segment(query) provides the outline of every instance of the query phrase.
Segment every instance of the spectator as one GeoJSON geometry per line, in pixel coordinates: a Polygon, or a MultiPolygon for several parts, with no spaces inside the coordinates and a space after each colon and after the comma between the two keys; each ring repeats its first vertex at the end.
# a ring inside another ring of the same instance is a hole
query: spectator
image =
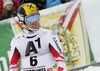
{"type": "Polygon", "coordinates": [[[19,6],[20,5],[22,5],[24,3],[33,3],[37,6],[38,10],[41,10],[46,8],[46,0],[20,0],[19,6]]]}
{"type": "Polygon", "coordinates": [[[46,8],[52,7],[57,5],[61,4],[61,0],[46,0],[46,8]]]}
{"type": "Polygon", "coordinates": [[[61,0],[61,4],[62,3],[70,2],[70,0],[61,0]]]}
{"type": "Polygon", "coordinates": [[[1,0],[0,1],[0,20],[2,20],[1,16],[2,16],[3,5],[3,1],[1,0]]]}
{"type": "Polygon", "coordinates": [[[10,0],[4,0],[3,3],[3,11],[2,18],[5,19],[6,19],[16,16],[17,14],[16,8],[13,6],[13,2],[10,0]]]}

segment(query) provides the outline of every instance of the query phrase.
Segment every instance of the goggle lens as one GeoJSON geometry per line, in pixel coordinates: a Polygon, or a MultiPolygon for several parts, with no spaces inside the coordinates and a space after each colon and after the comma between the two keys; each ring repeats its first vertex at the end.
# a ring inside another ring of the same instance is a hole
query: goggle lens
{"type": "Polygon", "coordinates": [[[25,22],[28,23],[33,23],[35,21],[39,21],[40,17],[40,15],[36,13],[37,14],[33,14],[25,17],[25,22]]]}

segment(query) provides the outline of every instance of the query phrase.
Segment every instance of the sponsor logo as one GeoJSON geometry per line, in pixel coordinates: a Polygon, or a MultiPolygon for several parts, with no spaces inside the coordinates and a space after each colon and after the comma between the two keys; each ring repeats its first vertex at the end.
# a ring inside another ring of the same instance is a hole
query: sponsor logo
{"type": "Polygon", "coordinates": [[[52,37],[60,53],[62,54],[62,52],[58,42],[56,38],[57,37],[52,37]]]}
{"type": "Polygon", "coordinates": [[[47,71],[53,71],[53,68],[48,68],[47,71]]]}
{"type": "Polygon", "coordinates": [[[25,71],[46,71],[46,69],[44,68],[39,68],[39,69],[27,70],[25,71]]]}

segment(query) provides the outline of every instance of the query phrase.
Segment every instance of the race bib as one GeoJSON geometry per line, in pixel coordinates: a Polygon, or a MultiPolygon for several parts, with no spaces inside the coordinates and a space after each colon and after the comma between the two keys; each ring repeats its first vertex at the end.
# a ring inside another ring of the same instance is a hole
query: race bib
{"type": "MultiPolygon", "coordinates": [[[[47,53],[49,54],[46,54],[35,56],[28,57],[28,56],[24,58],[22,58],[21,62],[22,60],[21,64],[22,62],[22,69],[26,71],[28,70],[39,71],[37,70],[42,71],[49,71],[49,69],[54,69],[53,68],[53,58],[51,53],[47,53]]],[[[50,70],[52,71],[54,70],[50,70]]]]}

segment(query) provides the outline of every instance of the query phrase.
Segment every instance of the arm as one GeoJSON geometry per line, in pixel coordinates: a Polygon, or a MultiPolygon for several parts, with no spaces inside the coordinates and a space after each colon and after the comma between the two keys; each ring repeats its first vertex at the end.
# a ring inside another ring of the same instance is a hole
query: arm
{"type": "Polygon", "coordinates": [[[66,63],[65,62],[64,53],[61,46],[60,42],[57,36],[53,34],[52,36],[51,34],[52,38],[51,43],[49,45],[51,52],[57,64],[57,71],[67,71],[66,63]]]}
{"type": "Polygon", "coordinates": [[[16,47],[14,46],[16,45],[11,44],[11,50],[10,48],[11,54],[11,55],[10,59],[11,57],[10,62],[9,71],[19,71],[19,64],[20,58],[20,54],[16,47]]]}

